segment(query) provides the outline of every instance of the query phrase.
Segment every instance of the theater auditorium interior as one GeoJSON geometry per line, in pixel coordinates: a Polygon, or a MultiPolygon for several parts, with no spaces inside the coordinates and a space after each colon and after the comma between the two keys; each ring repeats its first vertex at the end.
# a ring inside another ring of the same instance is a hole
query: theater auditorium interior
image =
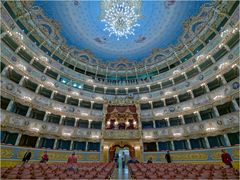
{"type": "Polygon", "coordinates": [[[1,146],[1,179],[239,179],[239,68],[239,1],[230,0],[206,1],[190,1],[168,0],[151,1],[141,0],[110,0],[88,1],[81,0],[19,1],[1,0],[1,146]]]}

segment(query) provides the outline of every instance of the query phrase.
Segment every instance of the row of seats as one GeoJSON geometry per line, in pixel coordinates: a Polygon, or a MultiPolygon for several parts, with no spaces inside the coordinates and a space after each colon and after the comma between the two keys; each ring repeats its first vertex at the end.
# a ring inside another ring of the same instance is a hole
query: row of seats
{"type": "Polygon", "coordinates": [[[137,164],[130,164],[128,165],[129,171],[131,178],[136,179],[239,179],[239,171],[235,170],[232,168],[228,168],[221,165],[215,164],[178,164],[170,163],[172,164],[160,163],[149,164],[143,163],[139,163],[137,164]]]}
{"type": "Polygon", "coordinates": [[[86,163],[66,164],[68,163],[60,164],[50,164],[38,163],[34,163],[32,164],[16,165],[15,167],[3,168],[1,168],[1,178],[4,179],[109,179],[114,169],[114,163],[86,163]]]}

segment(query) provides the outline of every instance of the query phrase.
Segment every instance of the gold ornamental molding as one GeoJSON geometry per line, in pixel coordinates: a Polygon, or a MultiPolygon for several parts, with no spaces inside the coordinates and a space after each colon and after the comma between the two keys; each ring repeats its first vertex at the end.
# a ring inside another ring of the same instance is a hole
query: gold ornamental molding
{"type": "Polygon", "coordinates": [[[119,140],[123,139],[122,140],[132,139],[130,140],[136,139],[140,139],[141,137],[141,135],[140,130],[106,130],[104,131],[103,132],[103,138],[106,139],[110,139],[114,140],[113,139],[119,140]]]}

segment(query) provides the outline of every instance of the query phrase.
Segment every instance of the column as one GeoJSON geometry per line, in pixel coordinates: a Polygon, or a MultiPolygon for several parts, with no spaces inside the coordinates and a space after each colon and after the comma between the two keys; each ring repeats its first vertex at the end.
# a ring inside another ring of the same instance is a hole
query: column
{"type": "Polygon", "coordinates": [[[38,137],[37,141],[36,142],[35,148],[40,148],[40,143],[41,137],[38,137]]]}
{"type": "Polygon", "coordinates": [[[174,95],[174,99],[175,97],[177,101],[177,103],[180,103],[178,96],[179,95],[174,95]]]}
{"type": "Polygon", "coordinates": [[[178,117],[180,118],[183,125],[185,124],[184,118],[183,115],[179,115],[178,117]]]}
{"type": "Polygon", "coordinates": [[[54,146],[53,144],[53,149],[57,149],[57,145],[58,139],[55,139],[54,146]]]}
{"type": "Polygon", "coordinates": [[[139,87],[136,87],[138,93],[139,95],[139,87]]]}
{"type": "Polygon", "coordinates": [[[64,102],[66,104],[68,99],[70,96],[71,95],[67,95],[64,102]]]}
{"type": "Polygon", "coordinates": [[[20,81],[19,80],[19,85],[21,85],[22,86],[24,82],[25,78],[23,75],[20,81]]]}
{"type": "Polygon", "coordinates": [[[159,149],[158,142],[156,142],[157,151],[159,151],[159,149]]]}
{"type": "Polygon", "coordinates": [[[226,144],[226,146],[231,146],[231,144],[227,135],[228,134],[224,134],[223,136],[226,144]]]}
{"type": "Polygon", "coordinates": [[[197,69],[200,74],[201,70],[200,67],[197,65],[195,65],[194,68],[198,68],[197,69]]]}
{"type": "Polygon", "coordinates": [[[115,94],[117,94],[117,92],[118,88],[115,88],[115,94]]]}
{"type": "Polygon", "coordinates": [[[39,91],[42,86],[40,85],[38,85],[35,91],[35,92],[37,95],[39,91]]]}
{"type": "Polygon", "coordinates": [[[229,53],[231,51],[230,47],[226,44],[224,44],[223,46],[229,53]]]}
{"type": "Polygon", "coordinates": [[[18,146],[21,138],[23,136],[21,135],[23,134],[19,133],[15,143],[15,146],[18,146]]]}
{"type": "Polygon", "coordinates": [[[9,69],[9,66],[5,66],[1,73],[2,76],[6,77],[9,69]]]}
{"type": "Polygon", "coordinates": [[[164,98],[160,99],[163,101],[164,107],[166,106],[166,102],[164,98]]]}
{"type": "Polygon", "coordinates": [[[201,86],[205,88],[206,92],[210,92],[209,88],[208,87],[204,82],[201,86]]]}
{"type": "Polygon", "coordinates": [[[239,109],[239,107],[235,99],[232,99],[232,102],[235,110],[238,111],[239,109]]]}
{"type": "Polygon", "coordinates": [[[227,82],[225,78],[223,78],[225,77],[221,75],[221,74],[216,76],[218,77],[216,78],[220,78],[223,84],[227,84],[227,82]]]}
{"type": "Polygon", "coordinates": [[[6,111],[11,111],[13,107],[14,103],[15,102],[11,100],[8,105],[6,109],[6,111]]]}
{"type": "Polygon", "coordinates": [[[104,87],[104,94],[106,94],[107,87],[104,87]]]}
{"type": "Polygon", "coordinates": [[[206,148],[210,148],[210,145],[207,137],[204,137],[205,142],[206,146],[206,148]]]}
{"type": "Polygon", "coordinates": [[[73,150],[73,140],[71,140],[70,146],[70,150],[73,150]]]}
{"type": "Polygon", "coordinates": [[[22,45],[18,47],[15,51],[16,54],[20,51],[23,46],[22,45]]]}
{"type": "Polygon", "coordinates": [[[207,58],[209,57],[213,64],[217,61],[214,59],[215,58],[210,55],[208,55],[207,58]]]}
{"type": "Polygon", "coordinates": [[[128,88],[125,88],[126,94],[128,94],[128,88]]]}
{"type": "Polygon", "coordinates": [[[32,107],[29,107],[27,113],[26,112],[26,117],[30,117],[31,111],[32,111],[32,107]]]}
{"type": "Polygon", "coordinates": [[[173,78],[168,79],[173,82],[172,83],[174,86],[175,83],[173,79],[173,78]]]}
{"type": "Polygon", "coordinates": [[[78,103],[78,107],[80,107],[80,106],[82,99],[79,99],[78,103]]]}
{"type": "Polygon", "coordinates": [[[88,142],[86,142],[85,152],[86,151],[88,151],[88,142]]]}
{"type": "Polygon", "coordinates": [[[35,57],[33,57],[29,63],[30,64],[32,65],[35,59],[38,59],[35,57]]]}
{"type": "Polygon", "coordinates": [[[153,110],[153,106],[152,101],[149,101],[149,103],[151,107],[151,111],[154,116],[153,110]]]}
{"type": "MultiPolygon", "coordinates": [[[[57,91],[53,91],[50,97],[50,99],[53,99],[55,93],[57,93],[57,91]]],[[[41,87],[43,87],[42,85],[41,87]]]]}
{"type": "Polygon", "coordinates": [[[188,90],[187,92],[189,93],[192,99],[194,99],[194,95],[192,91],[193,90],[188,90]]]}
{"type": "Polygon", "coordinates": [[[216,107],[214,105],[213,109],[214,113],[218,118],[220,116],[218,111],[216,107]]]}
{"type": "Polygon", "coordinates": [[[80,118],[75,118],[74,127],[77,127],[77,123],[79,119],[80,118]]]}
{"type": "Polygon", "coordinates": [[[156,124],[154,119],[153,122],[153,128],[156,128],[156,124]]]}
{"type": "Polygon", "coordinates": [[[171,142],[171,147],[174,152],[175,149],[173,141],[169,141],[171,142]]]}
{"type": "Polygon", "coordinates": [[[157,83],[159,84],[161,89],[162,89],[162,83],[160,82],[157,83]]]}
{"type": "Polygon", "coordinates": [[[46,112],[44,116],[43,121],[46,122],[47,120],[48,114],[51,114],[48,112],[46,112]]]}
{"type": "Polygon", "coordinates": [[[48,69],[48,67],[46,67],[43,72],[45,75],[46,73],[46,72],[48,69]]]}
{"type": "Polygon", "coordinates": [[[147,86],[149,90],[149,94],[151,91],[150,85],[147,85],[147,86]]]}
{"type": "Polygon", "coordinates": [[[63,117],[64,119],[65,117],[66,116],[62,115],[59,122],[59,125],[62,125],[63,121],[63,117]]]}
{"type": "Polygon", "coordinates": [[[189,139],[186,140],[187,144],[187,149],[191,150],[192,148],[191,149],[191,144],[189,139]]]}
{"type": "Polygon", "coordinates": [[[187,81],[188,78],[185,72],[182,72],[181,75],[185,75],[184,76],[187,81]]]}
{"type": "Polygon", "coordinates": [[[91,128],[91,124],[92,120],[88,120],[88,128],[91,128]]]}
{"type": "Polygon", "coordinates": [[[198,121],[202,121],[201,115],[200,115],[199,111],[195,111],[194,114],[197,115],[198,121]]]}
{"type": "Polygon", "coordinates": [[[165,118],[165,119],[167,123],[167,127],[170,127],[170,123],[169,118],[165,118]]]}
{"type": "Polygon", "coordinates": [[[189,139],[186,140],[187,144],[187,149],[191,150],[192,149],[191,144],[189,139]]]}

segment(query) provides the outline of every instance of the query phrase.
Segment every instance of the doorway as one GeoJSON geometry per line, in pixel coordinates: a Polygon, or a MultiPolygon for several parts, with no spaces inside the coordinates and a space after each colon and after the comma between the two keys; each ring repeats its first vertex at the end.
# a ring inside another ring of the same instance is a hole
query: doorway
{"type": "Polygon", "coordinates": [[[110,163],[112,161],[114,161],[116,155],[118,155],[118,159],[119,158],[121,157],[122,159],[122,156],[123,152],[126,156],[126,161],[134,157],[135,157],[135,151],[134,147],[133,147],[129,145],[119,146],[121,145],[115,145],[111,147],[110,146],[109,153],[109,159],[110,163]]]}
{"type": "Polygon", "coordinates": [[[122,148],[118,147],[116,149],[115,156],[118,156],[118,163],[117,161],[118,165],[118,168],[124,168],[122,169],[126,168],[126,165],[129,159],[130,159],[129,148],[127,147],[122,148]],[[124,161],[124,165],[123,163],[124,161]]]}

